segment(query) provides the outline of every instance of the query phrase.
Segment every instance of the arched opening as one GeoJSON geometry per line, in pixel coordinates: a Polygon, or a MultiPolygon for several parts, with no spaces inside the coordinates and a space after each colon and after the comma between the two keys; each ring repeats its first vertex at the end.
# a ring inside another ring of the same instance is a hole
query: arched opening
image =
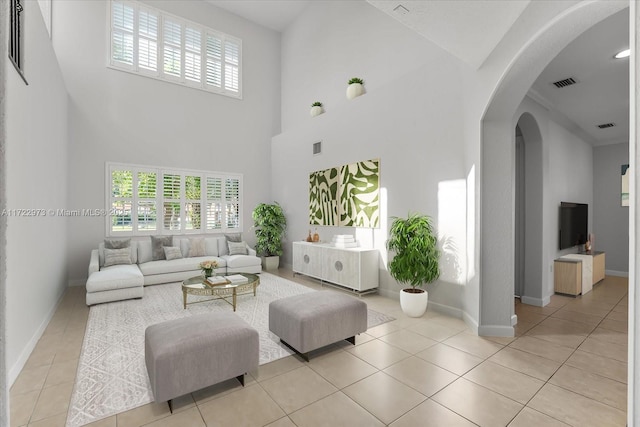
{"type": "Polygon", "coordinates": [[[525,46],[517,56],[497,87],[483,117],[481,134],[480,209],[481,264],[479,326],[478,331],[480,335],[513,336],[514,305],[513,300],[515,229],[515,134],[514,130],[518,117],[513,117],[516,109],[535,80],[554,57],[569,43],[593,25],[627,6],[626,2],[591,2],[578,4],[563,15],[559,16],[540,32],[538,37],[525,46]]]}
{"type": "Polygon", "coordinates": [[[543,272],[543,241],[545,233],[540,232],[543,228],[544,190],[544,170],[542,150],[542,138],[539,127],[534,117],[529,113],[524,113],[520,117],[516,126],[515,145],[515,235],[514,294],[520,298],[522,303],[534,305],[540,305],[544,297],[545,279],[543,272]]]}

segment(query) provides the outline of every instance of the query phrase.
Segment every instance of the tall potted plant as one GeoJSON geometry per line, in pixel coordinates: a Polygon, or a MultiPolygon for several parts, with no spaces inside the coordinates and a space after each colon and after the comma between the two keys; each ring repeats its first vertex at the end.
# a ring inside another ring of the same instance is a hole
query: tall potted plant
{"type": "Polygon", "coordinates": [[[281,206],[276,202],[272,204],[259,203],[252,213],[256,237],[256,251],[258,255],[262,257],[263,268],[267,270],[276,270],[279,266],[279,256],[283,254],[282,245],[282,241],[286,228],[286,219],[281,206]]]}
{"type": "Polygon", "coordinates": [[[407,218],[393,217],[387,249],[393,251],[395,255],[389,264],[389,272],[394,279],[403,284],[411,286],[400,291],[400,297],[401,307],[404,313],[411,317],[421,317],[426,310],[428,301],[428,292],[420,287],[437,279],[440,274],[439,261],[440,253],[437,238],[429,216],[420,214],[409,214],[407,218]]]}

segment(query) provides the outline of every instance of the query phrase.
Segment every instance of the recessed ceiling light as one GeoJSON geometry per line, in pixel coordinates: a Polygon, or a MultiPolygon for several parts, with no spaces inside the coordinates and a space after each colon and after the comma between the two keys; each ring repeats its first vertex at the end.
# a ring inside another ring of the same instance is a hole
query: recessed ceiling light
{"type": "Polygon", "coordinates": [[[617,53],[614,57],[617,59],[621,59],[626,58],[630,56],[630,49],[626,49],[617,53]]]}

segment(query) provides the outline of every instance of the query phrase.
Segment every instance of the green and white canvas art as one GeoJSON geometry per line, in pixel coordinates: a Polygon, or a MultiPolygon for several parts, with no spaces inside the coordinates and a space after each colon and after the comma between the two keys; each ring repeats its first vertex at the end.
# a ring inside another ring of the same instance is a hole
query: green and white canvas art
{"type": "Polygon", "coordinates": [[[379,158],[350,164],[311,173],[309,183],[309,213],[311,225],[340,226],[347,226],[371,228],[379,228],[379,158]]]}
{"type": "Polygon", "coordinates": [[[337,168],[331,168],[326,170],[314,172],[310,174],[309,187],[309,223],[312,225],[325,225],[334,226],[338,225],[338,191],[339,177],[337,168]]]}
{"type": "Polygon", "coordinates": [[[370,228],[377,228],[379,225],[379,160],[375,159],[349,164],[341,167],[340,176],[340,225],[370,228]]]}

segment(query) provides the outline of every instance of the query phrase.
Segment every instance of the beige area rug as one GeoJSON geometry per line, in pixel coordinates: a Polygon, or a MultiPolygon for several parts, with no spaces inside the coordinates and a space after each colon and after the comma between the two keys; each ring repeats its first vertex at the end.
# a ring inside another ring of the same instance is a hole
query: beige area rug
{"type": "MultiPolygon", "coordinates": [[[[144,330],[150,325],[169,320],[214,311],[232,311],[231,306],[223,300],[217,300],[191,305],[183,309],[181,283],[172,283],[145,287],[144,298],[96,305],[91,307],[74,387],[67,418],[67,427],[78,427],[121,412],[152,402],[153,398],[144,361],[144,330]]],[[[279,339],[268,330],[268,306],[271,301],[286,297],[316,291],[269,273],[262,272],[256,298],[251,294],[238,296],[236,313],[259,331],[260,340],[260,364],[264,364],[292,354],[289,349],[280,344],[279,339]]],[[[368,328],[375,326],[395,319],[370,309],[368,315],[368,328]]],[[[189,301],[195,301],[199,297],[189,296],[189,301]]]]}

